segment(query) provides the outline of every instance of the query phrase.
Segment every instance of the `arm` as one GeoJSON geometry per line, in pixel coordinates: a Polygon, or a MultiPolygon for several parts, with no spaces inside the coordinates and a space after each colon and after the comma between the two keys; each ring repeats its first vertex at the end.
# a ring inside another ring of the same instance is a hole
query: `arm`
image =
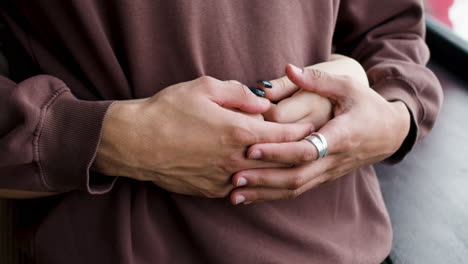
{"type": "Polygon", "coordinates": [[[5,26],[0,22],[1,43],[0,48],[0,143],[0,197],[9,198],[32,198],[48,196],[73,189],[89,189],[93,191],[99,191],[99,186],[95,188],[87,185],[89,173],[87,167],[91,161],[100,135],[100,124],[111,102],[86,102],[75,98],[65,84],[60,80],[54,77],[45,75],[34,76],[19,82],[14,82],[7,77],[9,74],[8,63],[3,53],[7,43],[11,38],[6,32],[5,26]],[[81,160],[75,157],[80,154],[84,156],[81,160]],[[69,111],[77,111],[80,115],[73,114],[69,111]],[[89,144],[80,144],[85,141],[89,144]],[[67,109],[61,109],[66,105],[67,109]]]}
{"type": "Polygon", "coordinates": [[[111,102],[93,102],[81,101],[74,97],[63,82],[54,77],[42,75],[29,78],[19,83],[15,83],[5,77],[0,76],[0,137],[0,193],[3,197],[26,198],[41,196],[78,189],[94,192],[104,191],[111,186],[89,186],[89,167],[93,159],[100,136],[100,126],[108,107],[111,102]]]}
{"type": "Polygon", "coordinates": [[[340,7],[334,41],[336,52],[349,56],[355,59],[363,66],[367,73],[371,87],[386,100],[392,102],[400,101],[404,103],[411,115],[411,128],[405,140],[397,152],[385,161],[389,163],[395,163],[402,160],[407,153],[411,150],[416,142],[428,134],[434,124],[443,99],[442,89],[435,75],[425,66],[429,58],[429,51],[424,41],[425,31],[423,1],[419,0],[376,1],[358,0],[353,5],[344,3],[340,7]]]}
{"type": "Polygon", "coordinates": [[[430,70],[425,67],[429,54],[423,40],[424,28],[422,13],[422,2],[414,0],[404,0],[385,2],[358,0],[351,2],[343,2],[340,9],[335,38],[336,51],[351,56],[359,61],[367,72],[371,87],[348,77],[339,76],[314,69],[299,69],[292,66],[287,67],[287,75],[292,82],[303,89],[328,98],[333,102],[333,118],[318,131],[327,138],[329,145],[329,154],[324,158],[316,161],[317,155],[316,150],[306,141],[281,144],[260,144],[251,147],[248,152],[251,158],[273,161],[288,162],[297,165],[287,173],[283,170],[250,170],[237,173],[233,178],[234,185],[240,182],[247,182],[247,186],[236,189],[231,196],[233,202],[237,201],[237,196],[243,196],[246,202],[281,199],[298,196],[304,192],[323,183],[337,179],[356,168],[385,160],[389,162],[399,162],[417,141],[429,132],[434,123],[442,101],[442,93],[440,85],[430,70]]]}
{"type": "Polygon", "coordinates": [[[224,82],[206,77],[172,86],[148,99],[116,102],[110,109],[110,101],[83,101],[74,97],[63,82],[51,76],[36,76],[17,84],[0,76],[0,111],[5,114],[0,120],[2,152],[0,156],[0,188],[4,196],[14,198],[27,198],[43,196],[45,192],[56,193],[80,190],[93,194],[108,192],[119,175],[142,181],[151,181],[163,188],[172,192],[209,197],[223,197],[231,191],[230,176],[241,169],[265,167],[284,167],[284,164],[249,160],[244,157],[246,147],[255,143],[268,142],[296,141],[310,132],[310,124],[293,124],[283,125],[267,122],[230,110],[234,109],[253,114],[260,114],[268,109],[270,101],[255,96],[246,87],[234,82],[224,82]],[[91,176],[91,164],[95,171],[111,176],[97,175],[91,176]],[[190,137],[186,137],[188,128],[190,128],[190,137]]]}

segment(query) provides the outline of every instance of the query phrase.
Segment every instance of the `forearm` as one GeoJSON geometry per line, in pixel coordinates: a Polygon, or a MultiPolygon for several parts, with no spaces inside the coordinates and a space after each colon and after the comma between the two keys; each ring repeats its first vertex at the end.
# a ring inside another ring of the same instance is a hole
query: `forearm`
{"type": "Polygon", "coordinates": [[[0,118],[0,188],[0,196],[11,198],[31,198],[74,190],[95,191],[89,184],[89,166],[93,159],[100,137],[100,132],[103,118],[111,101],[83,101],[75,97],[61,80],[51,76],[42,75],[32,77],[21,82],[16,83],[2,76],[0,82],[0,109],[3,114],[0,118]]]}
{"type": "Polygon", "coordinates": [[[90,170],[96,172],[116,177],[121,176],[142,179],[145,172],[137,169],[131,164],[136,157],[132,155],[134,147],[144,142],[137,142],[143,138],[136,135],[139,133],[133,126],[136,117],[143,114],[140,106],[137,102],[142,102],[146,99],[138,100],[116,101],[109,109],[102,127],[102,135],[100,143],[97,149],[96,156],[91,166],[90,170]]]}

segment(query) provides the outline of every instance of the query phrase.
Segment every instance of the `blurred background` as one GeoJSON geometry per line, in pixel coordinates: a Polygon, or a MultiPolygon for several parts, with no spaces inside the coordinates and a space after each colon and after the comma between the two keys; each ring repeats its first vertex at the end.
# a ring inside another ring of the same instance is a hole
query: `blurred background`
{"type": "Polygon", "coordinates": [[[451,30],[457,35],[466,41],[468,41],[468,0],[426,0],[426,11],[429,16],[438,21],[446,26],[451,30]]]}

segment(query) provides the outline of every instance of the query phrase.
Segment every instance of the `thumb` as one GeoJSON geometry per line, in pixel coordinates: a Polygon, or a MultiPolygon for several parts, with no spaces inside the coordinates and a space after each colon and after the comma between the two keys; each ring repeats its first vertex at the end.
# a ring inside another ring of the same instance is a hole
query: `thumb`
{"type": "Polygon", "coordinates": [[[348,94],[349,90],[349,85],[346,84],[346,81],[341,79],[340,76],[331,74],[326,72],[311,68],[301,69],[289,63],[286,68],[286,73],[289,79],[296,85],[304,90],[316,93],[318,95],[332,99],[340,98],[348,94]]]}
{"type": "Polygon", "coordinates": [[[270,108],[271,104],[269,100],[265,98],[259,97],[252,93],[248,87],[236,81],[224,81],[222,87],[223,88],[215,90],[215,94],[212,98],[212,102],[213,101],[222,107],[229,109],[238,109],[244,112],[254,114],[260,114],[266,112],[270,108]]]}

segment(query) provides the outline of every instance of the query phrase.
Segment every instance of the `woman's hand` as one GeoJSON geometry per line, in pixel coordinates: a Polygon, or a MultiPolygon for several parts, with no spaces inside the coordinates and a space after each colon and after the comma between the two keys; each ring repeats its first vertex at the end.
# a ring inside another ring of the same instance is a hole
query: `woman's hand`
{"type": "MultiPolygon", "coordinates": [[[[269,111],[263,114],[265,120],[280,123],[312,123],[317,130],[332,118],[332,106],[329,99],[306,90],[302,89],[288,79],[287,75],[283,77],[272,81],[273,89],[265,89],[265,97],[278,104],[273,104],[269,111]]],[[[334,74],[349,76],[362,83],[368,85],[367,75],[361,65],[355,60],[345,56],[332,53],[330,61],[325,62],[306,67],[306,69],[314,69],[334,74]]]]}
{"type": "Polygon", "coordinates": [[[294,197],[323,183],[334,180],[361,166],[378,162],[388,157],[398,150],[408,133],[410,126],[410,117],[408,109],[402,102],[388,102],[367,85],[350,77],[336,75],[313,69],[302,70],[288,64],[286,72],[289,79],[296,85],[306,91],[312,92],[329,99],[333,106],[333,118],[318,131],[327,138],[329,155],[317,161],[317,151],[311,143],[305,140],[289,143],[275,143],[255,144],[249,148],[247,156],[251,159],[278,162],[296,165],[292,168],[270,169],[253,169],[241,171],[235,174],[233,178],[233,185],[240,187],[231,192],[231,201],[236,204],[240,201],[250,202],[283,199],[294,197]]]}

